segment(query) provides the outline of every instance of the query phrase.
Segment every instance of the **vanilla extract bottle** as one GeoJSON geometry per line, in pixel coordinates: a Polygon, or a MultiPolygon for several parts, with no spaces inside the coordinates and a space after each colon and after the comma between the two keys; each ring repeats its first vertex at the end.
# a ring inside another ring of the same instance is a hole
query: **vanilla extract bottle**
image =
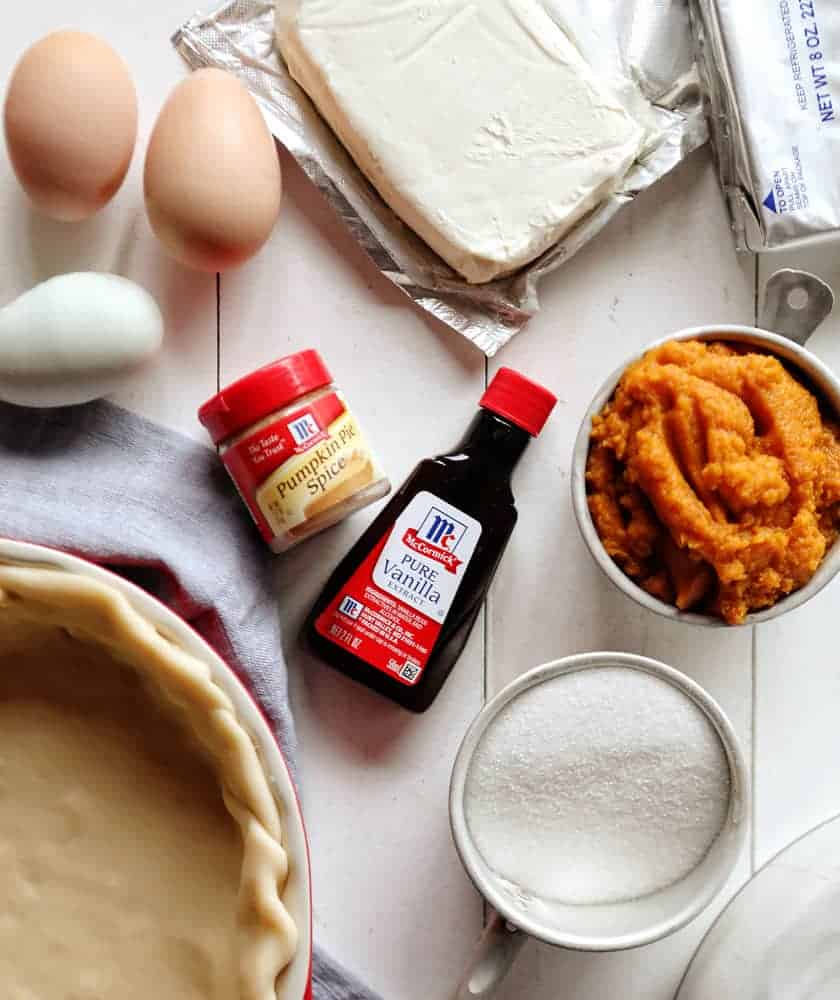
{"type": "Polygon", "coordinates": [[[460,442],[451,451],[421,462],[337,567],[311,611],[305,630],[308,642],[322,660],[413,711],[422,712],[432,703],[464,648],[517,520],[510,476],[531,439],[540,433],[557,400],[551,392],[511,369],[501,367],[480,400],[478,412],[460,442]]]}

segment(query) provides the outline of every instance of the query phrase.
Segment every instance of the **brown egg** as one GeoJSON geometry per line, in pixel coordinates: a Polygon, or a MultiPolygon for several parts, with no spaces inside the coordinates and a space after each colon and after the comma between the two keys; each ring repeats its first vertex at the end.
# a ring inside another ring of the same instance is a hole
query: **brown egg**
{"type": "Polygon", "coordinates": [[[25,52],[13,72],[5,101],[4,122],[9,155],[18,179],[39,211],[61,221],[76,221],[86,218],[105,205],[121,186],[131,161],[137,134],[137,98],[129,71],[122,59],[107,43],[91,35],[74,31],[59,31],[40,40],[25,52]]]}
{"type": "Polygon", "coordinates": [[[183,81],[168,98],[155,125],[146,157],[144,182],[147,212],[154,231],[169,254],[187,266],[206,271],[220,271],[241,264],[259,250],[269,236],[279,214],[282,191],[281,173],[276,147],[254,99],[236,78],[218,69],[202,69],[183,81]]]}

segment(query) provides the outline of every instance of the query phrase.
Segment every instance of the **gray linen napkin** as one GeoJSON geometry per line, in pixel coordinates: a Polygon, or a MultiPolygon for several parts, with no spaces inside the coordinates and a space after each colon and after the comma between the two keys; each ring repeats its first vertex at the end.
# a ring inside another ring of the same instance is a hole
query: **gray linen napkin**
{"type": "MultiPolygon", "coordinates": [[[[275,729],[293,775],[297,778],[296,743],[271,580],[271,555],[259,537],[215,454],[210,449],[104,401],[85,406],[41,411],[0,404],[0,536],[46,544],[89,557],[139,584],[172,608],[204,636],[237,671],[260,702],[275,729]]],[[[376,1000],[375,996],[320,951],[315,951],[314,1000],[376,1000]]]]}

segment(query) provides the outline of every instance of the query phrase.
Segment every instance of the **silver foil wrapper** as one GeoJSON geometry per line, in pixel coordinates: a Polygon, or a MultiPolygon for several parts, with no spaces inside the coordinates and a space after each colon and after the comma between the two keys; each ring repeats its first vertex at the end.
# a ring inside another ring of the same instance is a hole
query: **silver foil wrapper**
{"type": "Polygon", "coordinates": [[[840,4],[835,0],[690,0],[699,68],[707,103],[713,143],[738,247],[755,252],[793,247],[840,236],[840,55],[840,4]]]}
{"type": "Polygon", "coordinates": [[[274,43],[274,4],[269,0],[232,0],[212,13],[195,15],[173,36],[173,44],[191,67],[214,66],[236,73],[256,98],[276,139],[285,146],[335,209],[382,273],[417,304],[492,357],[539,309],[538,287],[541,277],[557,268],[596,235],[620,208],[676,166],[689,152],[706,142],[707,132],[694,62],[687,0],[543,0],[547,9],[570,35],[589,62],[648,129],[648,140],[642,153],[617,190],[536,261],[512,275],[481,285],[471,285],[454,272],[392,212],[360,171],[299,86],[290,77],[274,43]]]}

